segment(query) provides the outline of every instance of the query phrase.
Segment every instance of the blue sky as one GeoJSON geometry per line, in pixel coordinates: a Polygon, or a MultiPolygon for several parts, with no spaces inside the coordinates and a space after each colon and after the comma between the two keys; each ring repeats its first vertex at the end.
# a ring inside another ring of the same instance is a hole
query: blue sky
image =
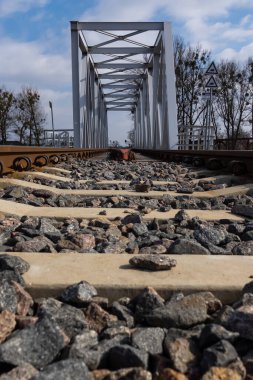
{"type": "MultiPolygon", "coordinates": [[[[188,42],[195,44],[200,43],[204,47],[211,50],[215,59],[234,59],[238,61],[244,61],[253,56],[253,0],[125,0],[18,0],[0,0],[0,85],[18,92],[22,86],[31,86],[39,90],[43,104],[48,115],[47,122],[49,128],[51,123],[49,113],[48,100],[53,102],[56,128],[72,128],[71,62],[70,57],[70,33],[69,20],[93,21],[171,21],[174,34],[180,35],[188,42]]],[[[110,138],[125,141],[126,133],[132,126],[130,118],[124,114],[115,113],[109,117],[110,129],[110,138]]]]}

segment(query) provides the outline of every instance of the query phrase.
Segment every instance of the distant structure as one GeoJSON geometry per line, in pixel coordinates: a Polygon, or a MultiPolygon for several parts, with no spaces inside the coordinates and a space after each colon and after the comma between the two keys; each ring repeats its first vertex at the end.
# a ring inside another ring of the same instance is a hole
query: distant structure
{"type": "Polygon", "coordinates": [[[74,147],[99,148],[108,147],[108,123],[107,116],[108,112],[130,112],[134,118],[135,140],[135,148],[148,149],[177,149],[178,142],[176,97],[173,46],[171,23],[167,22],[85,22],[71,21],[72,72],[73,102],[74,147]],[[96,42],[98,34],[103,36],[102,42],[96,42]],[[148,45],[141,41],[155,41],[148,45]],[[146,39],[142,38],[146,32],[146,39]]]}

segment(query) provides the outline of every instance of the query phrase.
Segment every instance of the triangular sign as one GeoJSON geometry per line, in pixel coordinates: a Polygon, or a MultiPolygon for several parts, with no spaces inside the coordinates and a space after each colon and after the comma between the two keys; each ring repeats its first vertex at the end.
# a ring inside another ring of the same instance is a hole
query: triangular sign
{"type": "Polygon", "coordinates": [[[218,72],[214,62],[213,61],[207,69],[205,73],[207,75],[214,75],[218,74],[218,72]]]}
{"type": "Polygon", "coordinates": [[[217,88],[217,84],[213,76],[211,76],[205,86],[207,88],[217,88]]]}

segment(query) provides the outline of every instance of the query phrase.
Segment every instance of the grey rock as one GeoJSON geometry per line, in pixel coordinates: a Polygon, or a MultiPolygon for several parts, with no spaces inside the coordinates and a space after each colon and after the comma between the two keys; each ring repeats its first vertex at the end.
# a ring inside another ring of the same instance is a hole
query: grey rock
{"type": "Polygon", "coordinates": [[[145,319],[149,326],[153,326],[169,328],[172,327],[188,328],[195,325],[199,323],[205,322],[208,317],[208,305],[206,300],[204,296],[200,293],[189,295],[178,301],[166,304],[166,306],[154,309],[151,313],[145,315],[145,319]]]}
{"type": "Polygon", "coordinates": [[[133,266],[137,268],[146,269],[153,271],[170,270],[171,268],[176,266],[177,264],[176,260],[170,258],[166,255],[152,254],[148,255],[147,254],[143,255],[137,256],[130,258],[129,263],[133,266]]]}
{"type": "Polygon", "coordinates": [[[60,300],[64,302],[77,305],[81,305],[86,301],[90,300],[93,296],[97,296],[97,292],[95,288],[92,285],[85,281],[80,281],[79,283],[68,286],[60,295],[60,300]]]}
{"type": "Polygon", "coordinates": [[[30,240],[22,242],[18,242],[14,248],[14,251],[17,252],[49,252],[49,246],[51,243],[48,239],[42,236],[40,237],[36,237],[30,240]]]}
{"type": "Polygon", "coordinates": [[[245,285],[242,290],[243,295],[245,293],[252,293],[253,295],[253,281],[251,281],[246,284],[245,285]]]}
{"type": "Polygon", "coordinates": [[[165,246],[161,244],[154,244],[156,245],[146,246],[142,247],[139,252],[139,254],[154,255],[159,255],[163,254],[167,252],[167,250],[165,246]]]}
{"type": "Polygon", "coordinates": [[[242,234],[241,239],[244,241],[252,241],[253,239],[253,230],[249,231],[246,231],[246,232],[242,234]]]}
{"type": "Polygon", "coordinates": [[[148,327],[150,328],[138,328],[133,331],[132,336],[132,345],[137,348],[144,351],[148,352],[151,354],[162,354],[163,352],[163,342],[165,337],[165,333],[164,329],[158,328],[160,327],[156,328],[148,327]]]}
{"type": "Polygon", "coordinates": [[[148,233],[148,229],[146,225],[147,224],[139,223],[134,223],[134,224],[132,228],[133,231],[136,236],[142,236],[148,233]]]}
{"type": "Polygon", "coordinates": [[[253,340],[253,306],[251,305],[243,305],[237,309],[231,314],[227,323],[230,330],[234,331],[239,333],[241,337],[249,340],[253,340]]]}
{"type": "Polygon", "coordinates": [[[194,232],[194,238],[200,243],[204,245],[208,244],[206,243],[208,242],[215,245],[218,245],[226,241],[226,231],[223,230],[219,228],[219,229],[214,228],[209,226],[199,225],[198,230],[197,228],[194,232]]]}
{"type": "Polygon", "coordinates": [[[2,270],[4,271],[0,271],[0,284],[3,282],[9,282],[14,281],[22,285],[23,286],[25,286],[25,282],[23,278],[20,274],[20,273],[13,270],[2,270]]]}
{"type": "Polygon", "coordinates": [[[71,358],[81,359],[85,359],[88,351],[92,349],[98,345],[98,334],[93,330],[86,330],[88,331],[83,331],[82,334],[75,336],[75,337],[72,344],[69,348],[68,353],[68,357],[71,358]]]}
{"type": "Polygon", "coordinates": [[[147,368],[148,364],[148,353],[145,352],[133,347],[126,345],[116,345],[109,350],[107,359],[108,365],[109,370],[116,370],[124,368],[138,367],[147,368]]]}
{"type": "Polygon", "coordinates": [[[67,304],[63,304],[63,303],[57,300],[52,298],[44,299],[39,303],[39,305],[37,312],[38,316],[43,316],[48,315],[54,318],[57,323],[67,336],[71,339],[78,334],[82,333],[82,331],[88,328],[83,311],[72,306],[67,304]]]}
{"type": "Polygon", "coordinates": [[[227,366],[238,358],[238,355],[235,349],[232,344],[225,340],[220,340],[220,341],[208,348],[204,350],[201,362],[201,366],[204,372],[208,370],[212,367],[227,367],[227,366]]]}
{"type": "Polygon", "coordinates": [[[111,339],[118,335],[124,336],[126,337],[130,337],[131,333],[131,331],[129,327],[122,325],[118,325],[120,326],[110,327],[106,328],[101,334],[100,337],[103,339],[111,339]]]}
{"type": "Polygon", "coordinates": [[[229,224],[227,231],[230,233],[232,233],[240,236],[244,231],[245,230],[245,226],[243,224],[235,223],[231,223],[233,224],[229,224]]]}
{"type": "Polygon", "coordinates": [[[87,367],[82,360],[74,359],[66,359],[52,364],[48,366],[32,378],[31,380],[73,380],[71,379],[80,380],[92,380],[92,376],[90,375],[87,367]]]}
{"type": "Polygon", "coordinates": [[[6,254],[1,254],[0,257],[0,271],[11,270],[13,270],[21,274],[22,274],[28,271],[30,267],[30,264],[20,257],[6,254]]]}
{"type": "Polygon", "coordinates": [[[239,337],[239,333],[235,333],[227,330],[223,327],[221,325],[215,324],[208,324],[202,329],[201,334],[199,340],[199,344],[201,348],[207,347],[212,345],[223,339],[232,342],[239,337]]]}
{"type": "Polygon", "coordinates": [[[121,220],[122,224],[127,225],[125,224],[134,223],[141,223],[141,217],[140,215],[135,213],[136,214],[130,214],[126,216],[121,220]]]}
{"type": "Polygon", "coordinates": [[[174,218],[175,221],[178,222],[182,222],[184,220],[189,220],[190,218],[186,211],[185,210],[181,210],[177,212],[174,218]]]}
{"type": "Polygon", "coordinates": [[[244,216],[248,217],[253,218],[253,207],[248,205],[243,205],[239,204],[232,207],[231,212],[235,214],[244,216]]]}
{"type": "Polygon", "coordinates": [[[33,195],[34,195],[39,198],[43,198],[47,199],[50,198],[54,198],[54,193],[48,190],[42,189],[36,189],[32,191],[33,195]]]}
{"type": "Polygon", "coordinates": [[[253,255],[253,241],[244,241],[240,243],[239,243],[232,249],[232,253],[236,255],[242,255],[249,256],[253,255]]]}
{"type": "Polygon", "coordinates": [[[122,305],[118,302],[116,301],[112,303],[111,309],[111,313],[117,316],[118,318],[119,319],[125,321],[127,326],[131,328],[132,327],[134,326],[134,318],[132,313],[130,309],[125,306],[122,305]]]}
{"type": "Polygon", "coordinates": [[[147,287],[139,294],[134,298],[131,301],[131,305],[133,309],[134,313],[135,320],[138,321],[142,321],[145,319],[144,315],[157,308],[163,307],[164,305],[164,299],[161,297],[159,295],[152,287],[147,287]]]}
{"type": "Polygon", "coordinates": [[[47,317],[44,318],[31,327],[18,331],[10,336],[9,339],[0,346],[0,361],[3,363],[7,363],[16,366],[26,362],[32,364],[34,367],[39,368],[43,367],[52,362],[59,352],[65,345],[65,337],[59,327],[54,320],[47,317]]]}
{"type": "Polygon", "coordinates": [[[28,195],[27,191],[22,187],[20,186],[15,186],[17,187],[12,187],[11,189],[6,191],[5,194],[4,198],[8,198],[23,199],[21,198],[26,199],[28,195]]]}
{"type": "Polygon", "coordinates": [[[8,282],[7,281],[3,281],[1,284],[0,289],[0,312],[5,311],[3,310],[8,310],[14,313],[15,313],[17,308],[18,300],[17,294],[14,287],[8,282]]]}
{"type": "Polygon", "coordinates": [[[178,239],[172,243],[168,249],[168,253],[175,254],[199,254],[208,255],[210,254],[209,250],[204,247],[195,240],[191,239],[188,239],[180,238],[178,239]]]}

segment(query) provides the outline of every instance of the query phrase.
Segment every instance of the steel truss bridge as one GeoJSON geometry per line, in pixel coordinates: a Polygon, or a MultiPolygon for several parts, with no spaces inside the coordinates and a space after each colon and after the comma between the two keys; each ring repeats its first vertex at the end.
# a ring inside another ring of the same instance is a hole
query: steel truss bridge
{"type": "Polygon", "coordinates": [[[74,146],[78,148],[104,148],[108,146],[108,112],[128,112],[134,120],[135,140],[135,149],[177,149],[178,138],[174,62],[171,23],[167,22],[85,22],[71,21],[72,74],[73,100],[74,146]]]}

